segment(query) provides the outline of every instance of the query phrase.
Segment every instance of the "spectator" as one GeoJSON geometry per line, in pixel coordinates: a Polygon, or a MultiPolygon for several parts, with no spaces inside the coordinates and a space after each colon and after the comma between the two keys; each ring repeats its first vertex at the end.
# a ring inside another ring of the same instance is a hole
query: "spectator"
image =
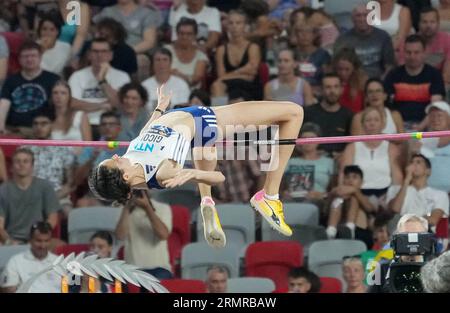
{"type": "Polygon", "coordinates": [[[369,214],[374,212],[378,209],[369,200],[369,198],[362,193],[361,188],[364,176],[362,170],[356,165],[349,165],[344,168],[344,174],[342,182],[330,192],[333,200],[330,206],[328,221],[328,225],[326,231],[328,238],[332,239],[336,237],[345,237],[343,233],[338,233],[338,224],[341,224],[350,230],[350,237],[365,242],[367,247],[371,247],[373,243],[372,233],[369,228],[369,214]]]}
{"type": "Polygon", "coordinates": [[[197,40],[199,47],[203,52],[208,53],[214,50],[218,46],[220,35],[222,31],[221,27],[220,14],[216,8],[207,6],[206,4],[206,0],[187,0],[177,8],[172,7],[169,17],[169,23],[172,29],[172,41],[177,40],[176,26],[183,16],[193,19],[197,22],[198,26],[197,40]]]}
{"type": "Polygon", "coordinates": [[[410,12],[411,12],[412,22],[414,28],[417,32],[419,30],[419,26],[420,12],[423,8],[431,7],[431,1],[429,0],[398,0],[397,3],[405,7],[409,8],[410,12]]]}
{"type": "Polygon", "coordinates": [[[450,251],[447,251],[438,257],[425,264],[421,269],[421,275],[420,275],[422,283],[426,292],[431,293],[450,293],[450,251]]]}
{"type": "Polygon", "coordinates": [[[157,95],[155,91],[163,85],[165,89],[173,92],[171,100],[171,106],[187,104],[190,92],[188,84],[181,78],[172,74],[171,70],[172,64],[172,54],[167,48],[159,48],[154,51],[152,58],[152,62],[154,75],[142,82],[142,86],[146,89],[149,96],[149,100],[146,105],[147,111],[152,112],[157,102],[157,95]]]}
{"type": "Polygon", "coordinates": [[[100,38],[104,38],[109,42],[112,47],[113,57],[111,64],[112,67],[127,73],[131,77],[137,81],[137,73],[138,67],[136,54],[132,47],[128,45],[125,41],[127,37],[127,33],[123,25],[112,18],[102,18],[96,25],[97,32],[96,37],[100,38]]]}
{"type": "MultiPolygon", "coordinates": [[[[284,182],[285,188],[284,197],[291,200],[293,199],[297,200],[304,199],[311,201],[319,201],[324,199],[335,171],[334,159],[321,155],[317,148],[319,144],[305,144],[296,146],[296,150],[299,154],[299,157],[291,157],[286,168],[284,176],[285,178],[284,182]]],[[[311,123],[305,123],[302,127],[301,138],[312,138],[321,136],[321,131],[318,125],[311,123]]]]}
{"type": "Polygon", "coordinates": [[[439,11],[440,21],[440,27],[441,31],[450,32],[450,0],[439,0],[438,13],[439,11]]]}
{"type": "Polygon", "coordinates": [[[371,249],[372,250],[379,251],[390,248],[390,235],[388,227],[388,217],[384,215],[380,214],[378,214],[378,215],[375,219],[373,225],[373,239],[374,243],[371,249]]]}
{"type": "Polygon", "coordinates": [[[319,293],[321,286],[321,282],[319,277],[314,273],[310,271],[303,267],[296,267],[298,268],[293,268],[289,271],[288,278],[288,293],[319,293]]]}
{"type": "Polygon", "coordinates": [[[312,105],[315,101],[311,87],[307,81],[296,75],[296,70],[298,67],[298,63],[295,59],[293,50],[286,49],[279,52],[278,59],[278,78],[272,80],[265,85],[264,90],[264,100],[285,101],[291,101],[300,105],[312,105]]]}
{"type": "Polygon", "coordinates": [[[365,293],[367,289],[366,285],[364,284],[365,274],[365,270],[360,256],[354,256],[345,258],[344,257],[342,268],[343,266],[343,278],[347,285],[347,289],[344,293],[365,293]]]}
{"type": "Polygon", "coordinates": [[[28,1],[21,1],[16,4],[17,12],[16,12],[19,25],[20,29],[29,40],[33,40],[36,39],[36,34],[35,32],[41,16],[49,13],[53,10],[57,8],[57,4],[54,1],[30,0],[28,1]]]}
{"type": "Polygon", "coordinates": [[[8,131],[13,133],[20,134],[26,137],[30,137],[33,117],[42,110],[49,106],[48,102],[51,92],[52,87],[59,78],[57,75],[47,72],[40,67],[42,55],[40,46],[36,43],[27,41],[21,47],[19,51],[19,61],[21,68],[21,72],[10,76],[6,79],[1,93],[0,108],[0,133],[5,131],[5,124],[8,131]]]}
{"type": "Polygon", "coordinates": [[[0,147],[0,185],[8,180],[8,173],[6,167],[6,162],[4,154],[2,149],[0,147]]]}
{"type": "Polygon", "coordinates": [[[354,48],[362,64],[365,71],[370,78],[374,77],[379,78],[383,77],[395,64],[395,59],[392,41],[389,36],[385,31],[375,28],[367,23],[368,11],[365,5],[359,5],[353,9],[352,16],[353,28],[339,37],[336,42],[334,48],[334,54],[344,47],[354,48]]]}
{"type": "Polygon", "coordinates": [[[188,18],[182,18],[176,26],[177,38],[172,44],[165,46],[172,54],[173,59],[172,64],[172,74],[178,76],[186,81],[191,88],[199,88],[205,82],[209,60],[205,53],[198,48],[195,39],[198,32],[198,27],[195,20],[188,18]]]}
{"type": "MultiPolygon", "coordinates": [[[[400,151],[396,144],[383,140],[381,141],[359,142],[351,143],[347,145],[342,156],[341,163],[340,180],[342,183],[343,177],[343,171],[346,166],[354,164],[359,166],[363,172],[365,178],[361,187],[363,194],[369,197],[373,197],[382,200],[391,184],[400,184],[403,178],[402,171],[399,163],[400,151]]],[[[376,135],[381,133],[384,124],[382,113],[377,108],[369,107],[362,113],[361,121],[364,135],[376,135]]]]}
{"type": "Polygon", "coordinates": [[[128,264],[132,264],[144,269],[149,273],[159,279],[167,279],[172,277],[167,240],[172,230],[172,212],[170,206],[151,199],[150,195],[144,191],[140,190],[135,192],[131,200],[128,204],[123,207],[121,216],[116,227],[116,239],[125,241],[125,248],[124,252],[125,260],[128,264]]]}
{"type": "Polygon", "coordinates": [[[148,54],[150,50],[156,45],[157,39],[157,29],[160,18],[159,13],[143,6],[139,5],[133,0],[118,0],[116,5],[104,8],[98,15],[92,19],[96,23],[106,17],[113,18],[121,24],[123,25],[128,35],[126,41],[126,43],[132,47],[137,55],[138,67],[138,78],[140,82],[150,76],[150,66],[148,54]]]}
{"type": "Polygon", "coordinates": [[[431,102],[442,100],[446,93],[442,75],[438,70],[425,63],[425,44],[422,38],[417,35],[411,35],[406,39],[405,46],[405,65],[396,68],[389,72],[385,80],[385,89],[387,93],[393,100],[393,108],[400,112],[405,123],[405,129],[408,131],[414,129],[423,129],[423,124],[420,124],[425,116],[425,107],[431,102]]]}
{"type": "Polygon", "coordinates": [[[393,40],[394,44],[394,49],[401,50],[403,44],[407,36],[411,33],[412,27],[412,20],[411,13],[408,7],[403,6],[399,4],[394,0],[377,0],[380,6],[380,18],[379,23],[375,23],[374,26],[385,31],[390,35],[393,40]]]}
{"type": "Polygon", "coordinates": [[[300,76],[304,78],[313,88],[314,94],[320,94],[319,90],[321,80],[325,66],[330,62],[331,58],[328,52],[320,47],[320,33],[318,28],[315,28],[314,24],[308,20],[304,23],[295,25],[295,29],[297,40],[296,51],[295,49],[296,59],[299,63],[299,67],[300,76]]]}
{"type": "Polygon", "coordinates": [[[121,111],[120,115],[121,123],[121,132],[120,136],[126,140],[130,141],[137,137],[149,119],[149,114],[145,109],[145,105],[148,101],[148,95],[146,89],[139,84],[135,83],[127,83],[119,91],[119,97],[121,104],[121,111]]]}
{"type": "Polygon", "coordinates": [[[445,192],[432,188],[427,185],[428,179],[431,173],[431,164],[428,158],[420,154],[414,154],[411,159],[410,163],[406,169],[406,176],[401,185],[394,185],[389,188],[386,200],[392,212],[402,215],[409,213],[415,214],[419,216],[423,216],[434,229],[441,218],[449,213],[449,200],[448,196],[445,192]]]}
{"type": "Polygon", "coordinates": [[[75,110],[82,110],[88,113],[90,123],[93,127],[93,135],[94,139],[98,139],[98,127],[100,115],[104,112],[113,108],[117,108],[119,103],[117,95],[117,90],[126,83],[130,82],[130,78],[127,73],[116,69],[110,65],[113,56],[110,43],[103,38],[97,38],[92,41],[89,53],[89,58],[91,65],[72,74],[69,80],[69,84],[72,92],[72,97],[75,99],[72,104],[75,110]]]}
{"type": "MultiPolygon", "coordinates": [[[[14,293],[24,283],[38,273],[52,265],[58,257],[49,251],[52,232],[52,226],[46,222],[37,222],[31,226],[29,236],[30,248],[27,250],[11,257],[6,266],[2,274],[1,285],[5,292],[14,293]]],[[[30,287],[30,292],[37,293],[60,293],[60,277],[57,273],[53,271],[39,277],[30,287]]]]}
{"type": "Polygon", "coordinates": [[[211,100],[209,95],[206,91],[199,89],[194,89],[191,93],[189,97],[189,105],[191,106],[195,105],[202,106],[207,106],[207,107],[211,106],[211,100]]]}
{"type": "Polygon", "coordinates": [[[52,139],[63,140],[81,140],[88,141],[92,140],[92,132],[88,117],[86,113],[78,110],[74,110],[72,106],[72,98],[70,86],[64,81],[61,80],[56,82],[52,90],[51,99],[51,103],[54,107],[55,111],[55,119],[52,126],[52,133],[51,135],[52,139]]]}
{"type": "MultiPolygon", "coordinates": [[[[384,127],[381,133],[388,134],[400,133],[404,132],[403,120],[399,112],[390,109],[385,105],[388,97],[384,89],[383,83],[380,79],[372,78],[366,82],[364,91],[366,108],[371,107],[378,109],[383,115],[383,123],[384,127]]],[[[353,118],[351,129],[351,135],[361,135],[364,133],[362,119],[363,112],[358,112],[353,118]]]]}
{"type": "Polygon", "coordinates": [[[209,268],[208,267],[207,274],[206,285],[207,289],[207,293],[226,293],[227,291],[228,272],[227,269],[221,266],[213,266],[209,268]]]}
{"type": "Polygon", "coordinates": [[[2,1],[0,4],[0,33],[3,32],[9,32],[15,25],[17,21],[17,10],[15,10],[15,1],[9,0],[5,0],[7,1],[2,1]]]}
{"type": "Polygon", "coordinates": [[[318,9],[313,11],[312,15],[310,16],[309,21],[313,24],[315,28],[319,29],[321,46],[324,49],[331,52],[334,44],[340,34],[339,29],[335,22],[334,23],[333,17],[328,14],[322,9],[318,9]]]}
{"type": "Polygon", "coordinates": [[[245,14],[241,11],[231,11],[228,16],[228,28],[229,42],[219,47],[216,52],[216,59],[217,79],[211,87],[212,97],[226,97],[230,100],[242,99],[247,100],[256,100],[262,98],[261,87],[258,81],[259,77],[258,73],[261,60],[261,53],[257,44],[252,43],[245,38],[246,18],[245,14]]]}
{"type": "Polygon", "coordinates": [[[61,28],[61,22],[51,15],[48,15],[41,18],[39,24],[37,31],[38,38],[37,41],[40,45],[42,49],[42,56],[41,67],[42,69],[60,76],[63,72],[63,70],[70,58],[71,45],[58,39],[61,28]]]}
{"type": "MultiPolygon", "coordinates": [[[[304,123],[309,122],[317,124],[322,129],[322,136],[344,136],[349,134],[352,115],[351,111],[346,108],[342,107],[339,101],[342,95],[342,83],[339,76],[332,73],[330,74],[326,74],[322,79],[323,100],[319,103],[305,108],[304,123]]],[[[327,144],[319,148],[323,149],[327,152],[336,155],[345,148],[345,144],[327,144]]]]}
{"type": "MultiPolygon", "coordinates": [[[[36,146],[31,146],[30,149],[34,156],[34,176],[47,181],[51,183],[54,190],[55,190],[64,214],[67,216],[72,207],[72,203],[70,199],[70,195],[73,190],[73,186],[75,158],[72,148],[68,147],[36,146]]],[[[50,139],[52,131],[52,121],[46,114],[38,114],[33,121],[33,135],[34,139],[42,140],[46,140],[50,139]]]]}
{"type": "Polygon", "coordinates": [[[8,70],[9,52],[9,48],[7,43],[5,39],[1,34],[0,37],[0,92],[1,92],[3,84],[7,76],[8,70]]]}
{"type": "Polygon", "coordinates": [[[343,84],[343,93],[341,97],[340,102],[343,106],[349,109],[354,113],[360,112],[363,108],[364,91],[364,86],[368,78],[362,67],[362,65],[354,49],[344,48],[334,55],[332,62],[332,70],[339,75],[343,84]]]}

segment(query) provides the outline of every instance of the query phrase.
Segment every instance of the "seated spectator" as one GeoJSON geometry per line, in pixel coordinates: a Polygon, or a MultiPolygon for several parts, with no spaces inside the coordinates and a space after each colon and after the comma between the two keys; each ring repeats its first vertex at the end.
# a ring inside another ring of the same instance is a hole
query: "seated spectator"
{"type": "Polygon", "coordinates": [[[375,218],[373,225],[373,240],[374,244],[371,248],[371,250],[379,251],[390,248],[390,235],[388,227],[388,220],[389,222],[388,216],[380,214],[375,218]]]}
{"type": "Polygon", "coordinates": [[[343,278],[347,285],[347,289],[344,293],[366,293],[367,288],[364,282],[365,278],[365,270],[360,256],[354,256],[352,257],[348,257],[344,258],[342,267],[343,269],[343,278]]]}
{"type": "Polygon", "coordinates": [[[205,91],[200,89],[196,89],[191,92],[191,93],[189,97],[189,105],[192,106],[196,105],[201,106],[207,106],[207,107],[211,106],[211,100],[208,92],[205,91]]]}
{"type": "Polygon", "coordinates": [[[9,53],[9,48],[7,43],[5,39],[1,34],[0,37],[0,92],[1,92],[3,84],[7,76],[8,71],[9,53]]]}
{"type": "MultiPolygon", "coordinates": [[[[35,146],[31,146],[30,149],[34,156],[34,176],[50,182],[55,190],[64,214],[67,216],[72,207],[72,203],[70,199],[70,193],[74,190],[73,179],[75,160],[75,156],[71,147],[35,146]]],[[[38,114],[33,121],[33,138],[40,140],[50,140],[52,132],[52,121],[46,114],[38,114]]]]}
{"type": "Polygon", "coordinates": [[[74,109],[84,111],[88,113],[90,123],[93,127],[93,138],[98,140],[98,128],[100,115],[104,112],[118,107],[119,103],[117,95],[117,90],[126,83],[130,82],[130,78],[128,74],[112,67],[110,63],[113,57],[111,46],[109,42],[101,38],[97,38],[92,41],[89,52],[89,58],[91,65],[72,74],[69,80],[70,88],[74,99],[72,105],[74,109]]]}
{"type": "MultiPolygon", "coordinates": [[[[342,107],[339,101],[342,95],[342,83],[340,77],[332,73],[330,74],[326,74],[322,79],[323,100],[319,103],[305,108],[304,123],[309,122],[317,124],[322,129],[322,136],[326,137],[331,136],[345,136],[349,134],[352,117],[352,113],[349,109],[342,107]]],[[[340,153],[345,148],[345,144],[327,144],[322,146],[318,149],[323,149],[328,153],[336,155],[340,153]]]]}
{"type": "Polygon", "coordinates": [[[128,35],[123,25],[116,21],[115,19],[106,17],[100,20],[96,25],[96,38],[105,38],[110,44],[112,46],[113,58],[110,63],[112,67],[127,73],[131,77],[136,80],[137,76],[138,67],[136,54],[132,47],[125,42],[128,35]]]}
{"type": "MultiPolygon", "coordinates": [[[[392,110],[386,106],[387,99],[388,97],[384,89],[383,83],[380,79],[372,78],[366,82],[364,90],[365,98],[365,104],[367,108],[372,107],[378,109],[383,115],[383,129],[380,133],[389,134],[400,133],[404,132],[403,124],[403,120],[399,112],[392,110]]],[[[363,112],[359,112],[353,117],[351,129],[351,135],[360,135],[364,134],[362,119],[363,112]]]]}
{"type": "Polygon", "coordinates": [[[147,111],[152,112],[156,106],[157,100],[157,96],[156,89],[164,85],[166,90],[174,92],[171,99],[171,106],[187,104],[190,92],[188,84],[181,78],[173,74],[171,69],[172,59],[172,54],[167,48],[157,48],[152,55],[152,63],[154,76],[151,77],[142,82],[142,86],[146,89],[149,96],[149,100],[146,105],[147,111]]]}
{"type": "Polygon", "coordinates": [[[344,168],[344,176],[342,182],[330,192],[333,200],[330,206],[328,221],[328,225],[326,231],[328,238],[333,239],[336,235],[341,236],[338,232],[338,225],[342,224],[351,231],[351,238],[365,242],[367,247],[371,247],[373,243],[372,234],[369,228],[369,214],[376,212],[377,208],[369,200],[369,198],[362,193],[361,188],[364,176],[362,170],[356,165],[349,165],[344,168]]]}
{"type": "Polygon", "coordinates": [[[1,91],[0,110],[0,133],[5,131],[7,126],[7,131],[15,134],[19,134],[25,137],[31,137],[31,126],[34,116],[42,110],[49,106],[48,101],[53,86],[59,78],[58,76],[42,69],[40,65],[42,57],[41,47],[36,43],[27,41],[21,47],[19,51],[19,61],[21,68],[21,72],[10,76],[6,80],[1,91]]]}
{"type": "Polygon", "coordinates": [[[40,17],[51,12],[53,10],[57,8],[57,4],[53,1],[30,0],[28,1],[23,1],[17,2],[16,7],[16,12],[19,26],[21,31],[24,33],[25,37],[31,40],[36,40],[36,32],[35,34],[40,17]]]}
{"type": "Polygon", "coordinates": [[[188,0],[177,7],[173,6],[170,12],[169,21],[172,31],[172,41],[177,40],[176,24],[184,17],[194,19],[199,27],[197,35],[197,40],[199,48],[206,53],[212,52],[218,45],[221,32],[222,32],[221,25],[220,14],[218,9],[214,7],[210,7],[206,5],[206,0],[188,0]]]}
{"type": "Polygon", "coordinates": [[[226,293],[227,291],[227,283],[229,274],[228,273],[227,269],[221,266],[213,266],[209,268],[208,267],[207,274],[206,282],[207,293],[226,293]]]}
{"type": "MultiPolygon", "coordinates": [[[[217,80],[212,84],[211,89],[212,97],[228,97],[229,100],[241,99],[248,100],[257,100],[262,98],[261,88],[258,73],[261,60],[261,53],[258,45],[251,42],[245,38],[246,30],[246,17],[242,11],[231,11],[228,16],[228,28],[229,41],[225,44],[219,47],[216,52],[216,58],[217,80]]],[[[213,99],[213,102],[217,101],[213,99]]]]}
{"type": "Polygon", "coordinates": [[[138,266],[159,279],[167,279],[172,278],[171,267],[169,260],[169,253],[167,240],[172,230],[172,212],[170,206],[153,200],[147,192],[140,190],[134,193],[132,199],[123,207],[121,216],[116,227],[116,239],[125,241],[124,250],[124,255],[126,263],[138,266]]]}
{"type": "Polygon", "coordinates": [[[419,25],[420,13],[422,9],[427,8],[432,6],[431,1],[431,0],[397,0],[397,3],[409,9],[411,14],[412,22],[414,29],[417,32],[419,29],[419,25]]]}
{"type": "Polygon", "coordinates": [[[425,63],[425,44],[422,38],[417,35],[410,35],[405,42],[405,64],[390,71],[385,80],[385,89],[387,93],[393,100],[393,108],[400,112],[405,123],[405,127],[406,131],[424,128],[425,107],[431,102],[438,101],[444,99],[446,93],[442,75],[438,70],[425,63]]]}
{"type": "Polygon", "coordinates": [[[312,15],[309,17],[309,21],[314,25],[314,27],[319,29],[320,37],[321,47],[331,53],[333,46],[340,34],[339,29],[335,22],[334,23],[333,17],[328,14],[322,9],[318,9],[313,11],[312,15]]]}
{"type": "Polygon", "coordinates": [[[121,132],[119,136],[125,140],[130,141],[137,137],[149,119],[149,114],[145,109],[145,105],[148,101],[148,95],[146,89],[141,85],[137,83],[127,83],[119,90],[120,108],[121,132]]]}
{"type": "Polygon", "coordinates": [[[172,54],[173,59],[172,62],[172,74],[178,76],[186,81],[191,88],[199,88],[205,80],[209,61],[207,55],[198,48],[195,39],[198,32],[198,25],[194,19],[186,18],[182,18],[176,26],[177,38],[172,44],[165,46],[172,54]]]}
{"type": "Polygon", "coordinates": [[[51,138],[59,140],[81,140],[88,141],[92,140],[92,133],[87,114],[85,112],[73,109],[72,104],[71,90],[69,85],[65,81],[59,80],[53,87],[50,101],[55,110],[55,118],[52,127],[52,131],[51,138]]]}
{"type": "Polygon", "coordinates": [[[42,47],[42,56],[41,67],[42,69],[60,76],[62,73],[70,58],[71,45],[58,39],[61,28],[61,22],[51,15],[41,17],[37,31],[38,38],[37,43],[42,47]]]}
{"type": "Polygon", "coordinates": [[[278,59],[278,78],[272,80],[265,85],[264,90],[264,100],[281,101],[290,101],[298,104],[302,106],[305,105],[312,105],[315,101],[311,87],[307,81],[296,75],[296,70],[298,67],[298,63],[295,59],[293,50],[286,49],[279,52],[278,59]]]}
{"type": "Polygon", "coordinates": [[[396,64],[393,45],[389,34],[382,30],[374,27],[367,23],[367,19],[369,12],[365,5],[357,5],[352,12],[352,16],[353,28],[347,32],[340,35],[335,44],[334,49],[334,53],[345,47],[350,48],[354,48],[361,62],[363,67],[369,78],[382,78],[396,64]]]}
{"type": "Polygon", "coordinates": [[[6,162],[4,154],[2,149],[0,147],[0,184],[6,182],[8,179],[8,172],[6,166],[6,162]]]}
{"type": "Polygon", "coordinates": [[[312,87],[315,95],[320,95],[320,89],[321,79],[326,65],[330,62],[331,58],[328,52],[320,47],[320,33],[313,23],[308,20],[304,23],[295,25],[295,31],[297,38],[297,44],[295,49],[296,59],[299,63],[299,67],[300,76],[304,78],[312,87]]]}
{"type": "MultiPolygon", "coordinates": [[[[3,288],[4,292],[13,293],[24,283],[38,273],[52,265],[58,257],[49,251],[52,233],[52,226],[46,222],[35,222],[29,231],[29,237],[30,249],[15,255],[10,258],[1,276],[0,285],[3,288]]],[[[30,292],[35,293],[60,293],[60,284],[61,278],[56,272],[52,271],[44,275],[42,275],[30,286],[30,292]]]]}
{"type": "Polygon", "coordinates": [[[440,23],[440,30],[446,32],[450,32],[450,0],[439,0],[438,13],[439,13],[440,23]]]}
{"type": "Polygon", "coordinates": [[[428,158],[420,154],[416,154],[412,156],[410,163],[406,169],[406,175],[402,185],[394,185],[389,188],[386,201],[393,212],[402,216],[408,213],[410,213],[425,217],[434,231],[440,219],[444,216],[448,216],[449,212],[449,199],[447,194],[440,190],[428,186],[428,178],[431,173],[431,164],[428,158]]]}
{"type": "Polygon", "coordinates": [[[17,15],[17,10],[15,10],[14,6],[16,5],[15,1],[2,1],[0,4],[0,33],[3,32],[9,32],[14,24],[18,21],[16,19],[17,15]]]}
{"type": "Polygon", "coordinates": [[[321,286],[321,282],[319,277],[314,273],[310,271],[303,267],[296,267],[298,268],[293,268],[289,271],[288,278],[288,293],[319,293],[321,286]]]}
{"type": "MultiPolygon", "coordinates": [[[[340,180],[342,183],[343,175],[343,171],[346,166],[353,164],[359,166],[363,172],[365,178],[361,187],[363,194],[367,196],[376,198],[378,202],[382,200],[391,184],[400,184],[403,179],[402,171],[399,163],[400,151],[396,144],[384,140],[382,141],[356,142],[347,145],[342,156],[340,167],[340,180]]],[[[377,109],[369,106],[362,114],[361,121],[364,135],[376,135],[381,133],[384,124],[382,113],[377,109]]]]}
{"type": "Polygon", "coordinates": [[[29,229],[34,222],[45,220],[54,228],[59,220],[57,211],[61,208],[51,182],[33,176],[33,172],[34,156],[30,149],[20,148],[14,152],[12,168],[13,174],[12,180],[7,181],[0,186],[0,243],[7,244],[22,244],[27,242],[29,229]]]}
{"type": "Polygon", "coordinates": [[[422,283],[426,292],[431,293],[450,293],[450,283],[449,285],[450,277],[450,251],[448,251],[427,263],[421,268],[421,275],[420,275],[422,283]]]}
{"type": "Polygon", "coordinates": [[[102,19],[106,17],[112,18],[123,25],[128,35],[126,41],[126,43],[132,47],[137,55],[138,67],[138,80],[142,81],[150,76],[150,65],[148,55],[149,50],[156,46],[157,38],[157,32],[156,30],[160,21],[159,12],[147,8],[138,4],[133,0],[118,0],[117,4],[115,5],[104,8],[100,13],[93,18],[94,23],[98,23],[102,19]]]}
{"type": "MultiPolygon", "coordinates": [[[[305,199],[311,201],[319,201],[324,199],[335,171],[334,160],[321,154],[318,150],[318,144],[303,144],[295,147],[300,157],[291,157],[288,162],[284,175],[284,187],[283,198],[290,200],[297,200],[305,199]]],[[[312,138],[321,136],[321,131],[318,125],[311,123],[306,123],[302,126],[301,135],[302,138],[312,138]]]]}
{"type": "Polygon", "coordinates": [[[354,113],[357,113],[363,110],[364,88],[365,84],[368,78],[362,67],[362,65],[354,49],[344,48],[333,56],[331,69],[340,76],[343,86],[343,93],[340,100],[341,105],[349,109],[354,113]]]}

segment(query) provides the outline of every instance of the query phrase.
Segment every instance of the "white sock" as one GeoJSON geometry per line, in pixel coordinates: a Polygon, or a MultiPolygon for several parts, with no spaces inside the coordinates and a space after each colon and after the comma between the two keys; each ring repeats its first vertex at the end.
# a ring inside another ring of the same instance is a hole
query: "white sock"
{"type": "Polygon", "coordinates": [[[356,225],[354,223],[348,222],[344,225],[350,229],[351,233],[352,240],[353,239],[355,238],[355,229],[356,225]]]}
{"type": "Polygon", "coordinates": [[[329,239],[334,239],[336,236],[337,232],[337,228],[333,226],[328,226],[326,230],[326,233],[329,239]]]}
{"type": "Polygon", "coordinates": [[[279,200],[279,195],[278,193],[274,195],[271,195],[265,194],[264,197],[269,200],[279,200]]]}

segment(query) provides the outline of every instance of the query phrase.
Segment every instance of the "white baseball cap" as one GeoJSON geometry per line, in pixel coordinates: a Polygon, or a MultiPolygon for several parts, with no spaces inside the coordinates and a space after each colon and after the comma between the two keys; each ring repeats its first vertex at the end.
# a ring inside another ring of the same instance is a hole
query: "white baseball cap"
{"type": "Polygon", "coordinates": [[[433,108],[436,108],[447,113],[449,116],[450,114],[450,106],[447,102],[443,101],[437,101],[432,103],[426,107],[425,111],[428,115],[429,111],[433,108]]]}

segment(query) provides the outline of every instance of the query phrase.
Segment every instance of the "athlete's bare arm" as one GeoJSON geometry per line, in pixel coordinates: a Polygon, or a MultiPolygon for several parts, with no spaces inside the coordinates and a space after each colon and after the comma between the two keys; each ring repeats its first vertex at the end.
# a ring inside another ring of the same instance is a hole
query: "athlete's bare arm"
{"type": "Polygon", "coordinates": [[[143,128],[142,127],[141,133],[147,129],[152,123],[155,120],[160,117],[161,117],[162,113],[156,110],[160,110],[164,112],[165,112],[168,107],[169,107],[171,98],[172,96],[172,91],[168,94],[164,94],[163,90],[164,86],[163,84],[160,88],[157,88],[158,102],[156,107],[151,116],[149,120],[143,128]]]}

